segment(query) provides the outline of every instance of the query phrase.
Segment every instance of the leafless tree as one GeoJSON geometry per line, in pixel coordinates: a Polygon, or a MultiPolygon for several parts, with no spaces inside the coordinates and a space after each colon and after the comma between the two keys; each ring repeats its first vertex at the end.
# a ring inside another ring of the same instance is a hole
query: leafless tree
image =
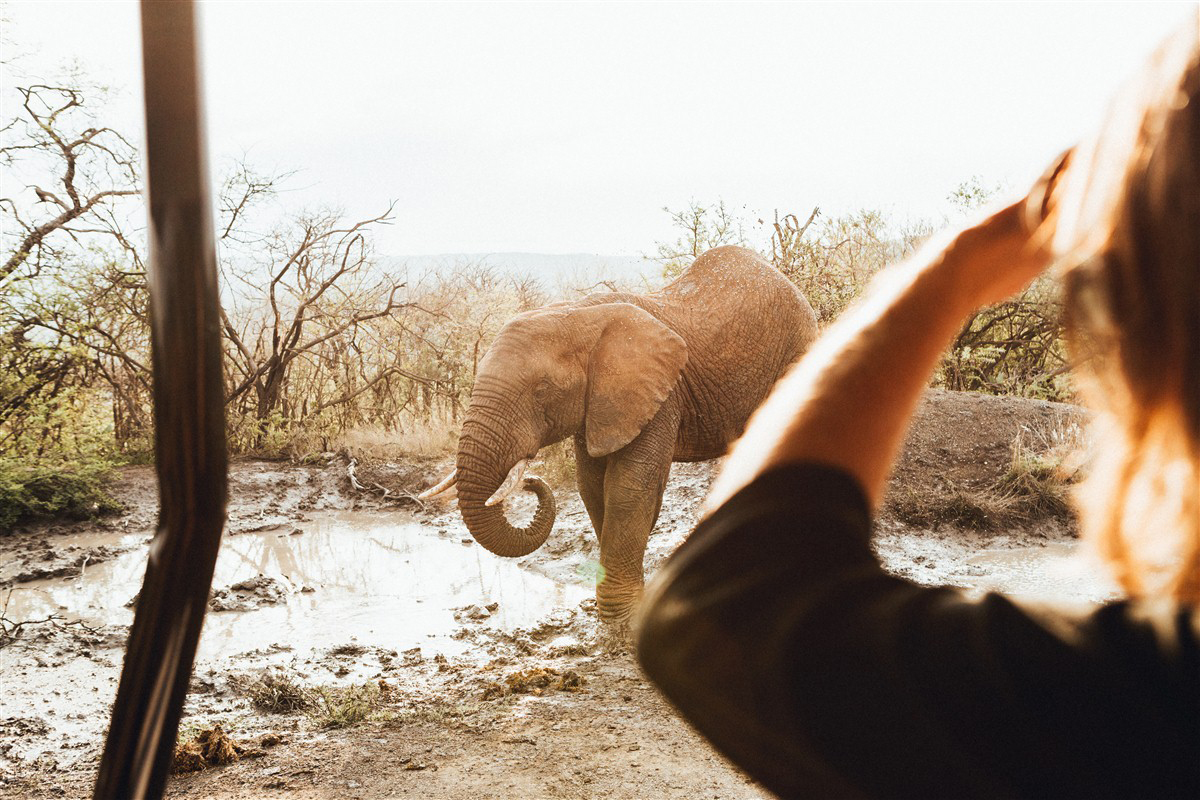
{"type": "MultiPolygon", "coordinates": [[[[242,301],[240,315],[236,300],[233,313],[223,312],[222,324],[229,346],[229,402],[245,407],[250,404],[260,427],[254,436],[259,444],[270,418],[283,406],[288,376],[298,360],[323,358],[343,367],[359,348],[357,336],[364,324],[412,306],[402,295],[406,282],[374,272],[369,234],[372,228],[391,222],[391,207],[379,216],[344,224],[336,213],[329,211],[303,215],[264,241],[267,262],[225,266],[225,275],[240,285],[232,290],[242,301]]],[[[349,400],[387,378],[390,373],[383,368],[352,391],[316,404],[322,407],[349,400]]]]}
{"type": "Polygon", "coordinates": [[[0,273],[0,289],[26,271],[25,278],[39,274],[48,261],[60,259],[61,253],[54,244],[64,236],[77,243],[85,236],[98,234],[112,238],[124,248],[136,253],[114,216],[114,200],[138,194],[137,151],[121,134],[109,127],[97,127],[85,107],[85,91],[78,88],[37,84],[17,89],[22,99],[21,112],[1,130],[0,162],[14,171],[30,162],[53,165],[53,183],[32,184],[25,187],[36,200],[14,195],[0,198],[0,210],[18,233],[18,241],[10,247],[0,273]]]}

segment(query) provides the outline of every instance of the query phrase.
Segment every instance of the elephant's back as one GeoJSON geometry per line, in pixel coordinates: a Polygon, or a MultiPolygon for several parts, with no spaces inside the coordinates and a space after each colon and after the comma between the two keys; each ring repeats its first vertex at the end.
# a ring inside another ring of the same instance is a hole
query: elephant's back
{"type": "Polygon", "coordinates": [[[672,308],[687,310],[700,338],[727,339],[776,339],[786,346],[780,349],[779,358],[790,364],[816,337],[818,326],[814,310],[795,284],[756,252],[740,246],[723,246],[705,252],[676,280],[658,293],[672,308]],[[706,319],[716,324],[705,325],[706,319]]]}
{"type": "Polygon", "coordinates": [[[669,307],[684,314],[679,324],[688,329],[689,360],[683,377],[691,408],[685,409],[677,456],[680,461],[721,456],[730,443],[740,435],[752,411],[759,406],[778,378],[800,357],[816,337],[818,329],[815,312],[796,286],[758,254],[745,248],[731,246],[712,249],[701,256],[677,280],[658,293],[669,307]]]}
{"type": "Polygon", "coordinates": [[[749,307],[772,304],[801,327],[810,327],[809,335],[816,336],[816,319],[811,307],[794,283],[757,253],[747,248],[731,245],[711,249],[700,256],[676,280],[662,289],[659,294],[673,303],[707,310],[714,304],[732,303],[749,307]]]}

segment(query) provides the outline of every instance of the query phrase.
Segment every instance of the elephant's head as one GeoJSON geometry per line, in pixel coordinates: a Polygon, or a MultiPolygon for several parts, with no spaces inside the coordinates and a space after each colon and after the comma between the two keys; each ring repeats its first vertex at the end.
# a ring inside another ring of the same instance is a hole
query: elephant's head
{"type": "Polygon", "coordinates": [[[525,478],[523,486],[538,495],[538,508],[527,528],[516,528],[506,520],[501,500],[520,481],[525,462],[534,457],[540,448],[583,430],[588,454],[598,458],[617,451],[634,439],[670,394],[688,357],[685,341],[642,308],[622,302],[579,307],[563,304],[521,314],[504,326],[479,366],[469,408],[460,437],[456,472],[435,490],[456,483],[463,518],[476,541],[495,554],[516,557],[535,551],[548,537],[555,518],[553,494],[541,478],[525,478]]]}

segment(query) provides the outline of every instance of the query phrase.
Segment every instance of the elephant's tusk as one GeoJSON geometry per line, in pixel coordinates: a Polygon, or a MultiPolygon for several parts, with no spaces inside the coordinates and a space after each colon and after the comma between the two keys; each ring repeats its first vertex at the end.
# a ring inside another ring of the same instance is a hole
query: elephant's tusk
{"type": "Polygon", "coordinates": [[[514,490],[522,480],[528,461],[526,460],[521,460],[512,468],[507,476],[495,493],[485,502],[485,506],[493,506],[505,500],[514,490]]]}
{"type": "Polygon", "coordinates": [[[442,493],[454,485],[457,480],[457,469],[456,469],[434,486],[422,492],[418,495],[418,499],[427,499],[442,493]]]}

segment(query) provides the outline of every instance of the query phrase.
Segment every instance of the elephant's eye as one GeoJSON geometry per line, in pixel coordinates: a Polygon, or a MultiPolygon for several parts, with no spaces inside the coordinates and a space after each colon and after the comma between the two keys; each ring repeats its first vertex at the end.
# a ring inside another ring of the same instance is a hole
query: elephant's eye
{"type": "Polygon", "coordinates": [[[542,378],[534,385],[533,392],[534,399],[539,402],[543,402],[553,397],[556,392],[556,388],[552,381],[547,378],[542,378]]]}

